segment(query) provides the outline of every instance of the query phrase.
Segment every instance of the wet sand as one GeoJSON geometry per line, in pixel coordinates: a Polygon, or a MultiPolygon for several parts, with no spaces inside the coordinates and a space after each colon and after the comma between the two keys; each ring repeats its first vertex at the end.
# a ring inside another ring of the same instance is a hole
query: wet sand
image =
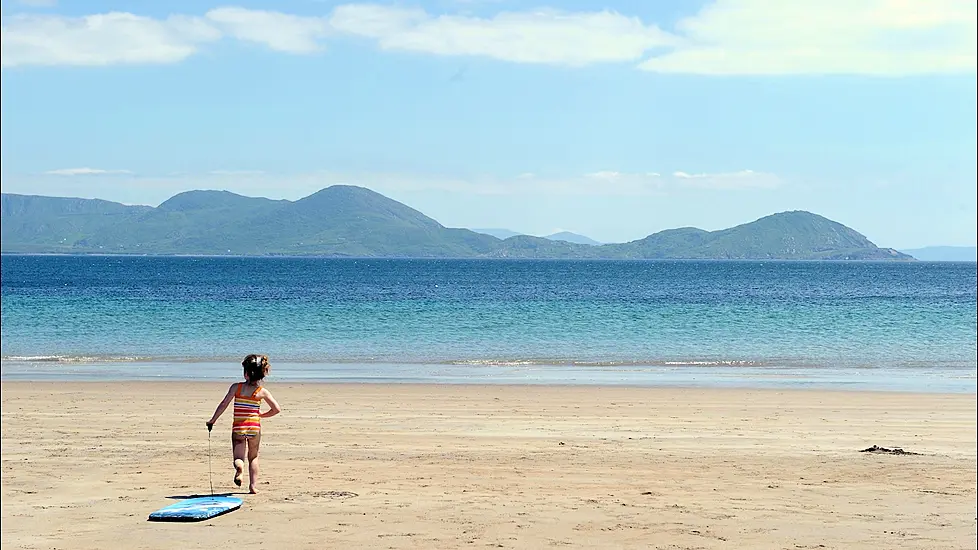
{"type": "MultiPolygon", "coordinates": [[[[246,545],[267,548],[856,548],[976,548],[976,395],[946,394],[600,387],[325,384],[269,384],[286,412],[263,423],[261,494],[245,495],[242,509],[200,524],[148,523],[147,514],[184,496],[208,493],[208,439],[204,423],[227,388],[223,384],[155,382],[62,383],[3,382],[2,389],[2,549],[213,548],[246,545]],[[880,455],[857,452],[874,444],[902,448],[921,455],[880,455]]],[[[211,436],[215,492],[240,492],[231,483],[228,411],[211,436]]]]}

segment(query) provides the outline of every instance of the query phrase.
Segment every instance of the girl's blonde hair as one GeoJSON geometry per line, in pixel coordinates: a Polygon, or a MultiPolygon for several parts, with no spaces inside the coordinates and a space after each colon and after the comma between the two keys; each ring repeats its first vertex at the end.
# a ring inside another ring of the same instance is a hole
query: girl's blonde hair
{"type": "Polygon", "coordinates": [[[246,379],[252,384],[256,384],[266,377],[270,367],[268,357],[264,355],[252,354],[248,354],[242,362],[246,379]]]}

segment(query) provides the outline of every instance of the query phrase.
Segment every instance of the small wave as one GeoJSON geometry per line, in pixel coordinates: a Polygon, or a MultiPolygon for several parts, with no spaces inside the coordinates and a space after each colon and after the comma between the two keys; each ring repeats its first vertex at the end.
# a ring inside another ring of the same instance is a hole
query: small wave
{"type": "MultiPolygon", "coordinates": [[[[660,360],[655,359],[635,360],[605,360],[558,358],[526,358],[522,359],[506,358],[465,359],[372,357],[306,357],[294,358],[286,357],[279,361],[286,363],[313,364],[321,363],[342,365],[349,364],[393,364],[438,365],[472,367],[546,367],[551,366],[574,367],[638,367],[661,366],[677,367],[688,366],[763,366],[769,363],[762,361],[740,360],[660,360]]],[[[241,359],[237,357],[205,356],[125,356],[95,355],[19,355],[0,357],[4,362],[49,363],[62,363],[66,364],[83,363],[161,362],[170,363],[235,363],[241,359]]]]}
{"type": "Polygon", "coordinates": [[[134,356],[83,356],[61,355],[39,355],[35,356],[5,356],[1,358],[3,361],[20,362],[62,363],[93,363],[116,362],[134,362],[146,360],[146,358],[134,356]]]}
{"type": "Polygon", "coordinates": [[[504,360],[482,359],[476,360],[461,360],[448,362],[448,364],[460,366],[530,366],[540,364],[540,363],[528,360],[504,360]]]}
{"type": "Polygon", "coordinates": [[[448,361],[442,364],[461,366],[498,366],[502,367],[515,366],[563,366],[586,367],[637,367],[660,366],[761,366],[769,364],[763,361],[747,360],[609,360],[604,361],[594,360],[550,359],[473,359],[448,361]]]}
{"type": "Polygon", "coordinates": [[[667,366],[759,366],[765,364],[761,362],[749,360],[695,360],[691,361],[665,361],[660,364],[667,366]]]}

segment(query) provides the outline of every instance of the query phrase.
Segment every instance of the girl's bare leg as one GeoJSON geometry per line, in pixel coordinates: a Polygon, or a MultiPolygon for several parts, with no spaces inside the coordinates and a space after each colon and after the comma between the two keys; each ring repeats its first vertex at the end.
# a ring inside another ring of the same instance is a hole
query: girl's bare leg
{"type": "Polygon", "coordinates": [[[235,474],[233,480],[236,486],[242,485],[242,478],[244,473],[245,461],[247,457],[249,444],[247,438],[239,437],[232,437],[233,465],[235,470],[235,474]]]}
{"type": "Polygon", "coordinates": [[[247,453],[249,464],[249,473],[250,483],[249,490],[251,494],[256,494],[259,474],[259,450],[261,435],[260,434],[248,439],[247,453]]]}

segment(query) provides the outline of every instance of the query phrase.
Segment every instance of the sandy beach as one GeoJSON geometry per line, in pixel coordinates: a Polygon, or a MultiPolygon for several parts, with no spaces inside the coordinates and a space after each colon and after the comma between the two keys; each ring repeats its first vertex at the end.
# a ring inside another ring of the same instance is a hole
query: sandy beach
{"type": "MultiPolygon", "coordinates": [[[[264,423],[261,494],[245,495],[242,509],[200,524],[148,523],[147,514],[184,496],[208,493],[208,439],[204,424],[227,387],[217,383],[4,383],[2,387],[2,545],[3,549],[214,548],[244,545],[266,548],[848,548],[976,548],[976,395],[751,390],[509,386],[269,384],[286,412],[264,423]],[[905,449],[920,455],[877,455],[857,452],[874,444],[905,449]]],[[[212,436],[215,493],[232,493],[228,437],[230,416],[224,416],[212,436]]]]}

